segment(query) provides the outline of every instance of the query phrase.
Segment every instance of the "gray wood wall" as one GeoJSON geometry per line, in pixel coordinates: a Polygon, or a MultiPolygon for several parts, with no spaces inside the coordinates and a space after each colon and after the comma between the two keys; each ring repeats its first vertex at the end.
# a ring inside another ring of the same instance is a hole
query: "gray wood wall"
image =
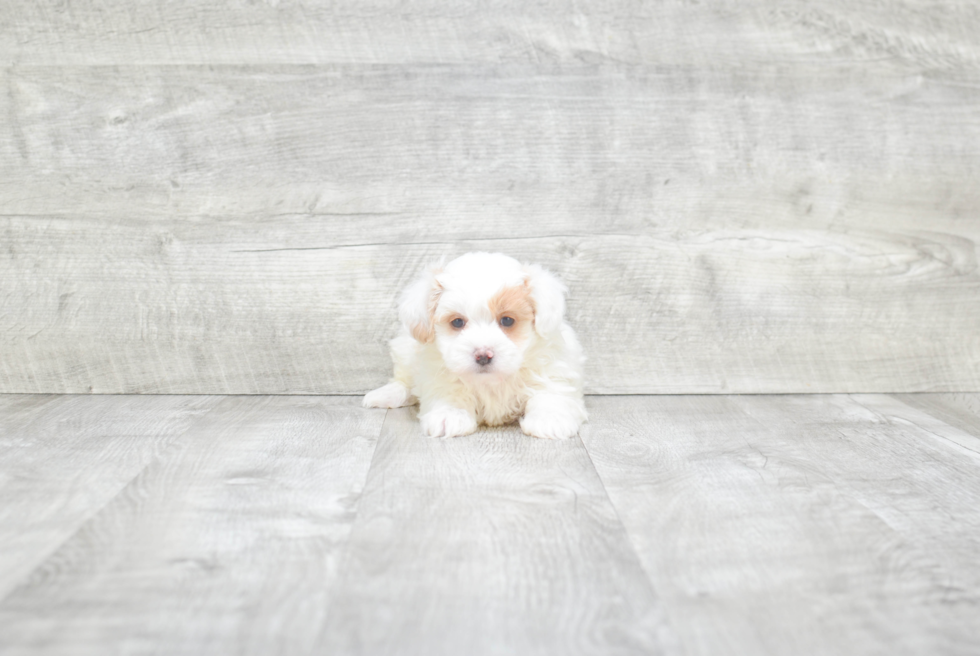
{"type": "Polygon", "coordinates": [[[571,286],[570,317],[588,352],[588,391],[595,393],[980,391],[980,187],[980,11],[973,0],[857,2],[767,0],[683,2],[586,1],[390,2],[381,1],[133,2],[0,3],[0,392],[357,393],[384,382],[389,372],[385,341],[394,333],[396,292],[429,260],[477,249],[505,252],[556,269],[571,286]]]}

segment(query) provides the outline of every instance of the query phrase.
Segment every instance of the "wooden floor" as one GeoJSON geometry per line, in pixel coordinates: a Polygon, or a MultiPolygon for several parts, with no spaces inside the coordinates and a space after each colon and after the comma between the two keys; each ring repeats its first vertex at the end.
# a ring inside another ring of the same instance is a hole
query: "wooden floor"
{"type": "Polygon", "coordinates": [[[592,418],[578,438],[560,443],[531,439],[509,426],[450,441],[421,438],[413,410],[363,410],[355,397],[100,396],[0,395],[0,653],[7,654],[562,654],[980,654],[980,394],[936,395],[628,396],[588,398],[592,418]]]}

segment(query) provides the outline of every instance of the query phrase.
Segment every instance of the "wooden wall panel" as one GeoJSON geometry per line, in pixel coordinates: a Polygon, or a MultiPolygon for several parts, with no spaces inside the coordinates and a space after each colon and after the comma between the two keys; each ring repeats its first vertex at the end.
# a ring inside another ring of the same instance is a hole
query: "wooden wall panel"
{"type": "MultiPolygon", "coordinates": [[[[636,226],[698,231],[706,221],[762,228],[788,220],[815,229],[906,225],[932,231],[975,222],[980,193],[970,183],[980,172],[980,119],[974,109],[980,102],[980,89],[889,63],[761,64],[752,69],[633,66],[609,62],[549,67],[532,65],[410,66],[22,66],[5,70],[0,104],[7,138],[0,142],[0,177],[4,214],[92,214],[108,218],[252,217],[271,222],[286,212],[307,215],[380,213],[414,219],[423,231],[438,232],[447,218],[493,224],[494,234],[613,231],[636,226]]],[[[380,242],[388,235],[364,232],[380,242]]]]}
{"type": "Polygon", "coordinates": [[[968,389],[977,386],[980,311],[973,241],[949,237],[868,231],[862,234],[803,231],[708,231],[670,240],[647,234],[565,236],[492,240],[445,235],[446,243],[345,245],[310,220],[279,221],[259,232],[239,222],[173,222],[148,225],[65,219],[4,219],[14,235],[32,235],[32,242],[15,244],[15,251],[30,251],[32,243],[46,243],[52,250],[38,261],[21,257],[5,270],[3,386],[10,391],[217,393],[355,393],[382,382],[389,373],[385,341],[396,329],[393,297],[423,263],[455,251],[489,247],[543,262],[561,272],[573,291],[568,310],[587,350],[589,391],[598,393],[811,391],[887,389],[968,389]]]}
{"type": "Polygon", "coordinates": [[[63,4],[11,3],[5,4],[0,61],[11,64],[146,64],[391,63],[556,62],[608,60],[627,63],[694,63],[713,66],[781,59],[811,60],[815,53],[834,60],[890,58],[947,70],[977,65],[975,28],[980,18],[973,0],[945,0],[926,4],[910,0],[858,4],[841,0],[769,0],[689,2],[685,0],[489,0],[479,3],[417,0],[408,5],[396,0],[266,0],[257,3],[238,0],[182,0],[134,4],[125,0],[80,0],[63,4]]]}
{"type": "Polygon", "coordinates": [[[426,261],[475,249],[503,251],[556,269],[572,287],[569,313],[588,351],[588,391],[597,393],[974,391],[980,389],[980,279],[978,272],[980,141],[980,49],[971,38],[980,16],[969,4],[948,2],[927,11],[899,2],[861,9],[834,2],[797,5],[759,2],[730,7],[722,3],[515,3],[478,10],[418,4],[408,13],[380,3],[277,3],[245,7],[188,2],[140,8],[74,3],[63,12],[37,5],[5,10],[0,141],[0,392],[356,393],[383,382],[389,371],[384,341],[394,333],[394,295],[426,261]]]}

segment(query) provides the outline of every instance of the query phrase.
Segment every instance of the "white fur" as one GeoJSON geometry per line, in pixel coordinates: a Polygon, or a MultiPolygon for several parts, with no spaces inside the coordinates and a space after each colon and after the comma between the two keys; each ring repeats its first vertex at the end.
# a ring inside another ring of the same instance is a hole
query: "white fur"
{"type": "Polygon", "coordinates": [[[390,383],[367,394],[364,399],[363,404],[366,407],[393,408],[408,406],[417,403],[417,400],[404,385],[397,382],[390,382],[390,383]]]}
{"type": "Polygon", "coordinates": [[[554,275],[537,265],[524,265],[502,254],[468,253],[442,267],[431,267],[403,292],[398,312],[404,328],[390,344],[395,373],[390,383],[365,395],[364,406],[391,408],[420,403],[419,419],[424,434],[435,437],[450,437],[473,433],[479,424],[499,425],[519,420],[523,432],[539,438],[562,439],[573,436],[587,417],[582,394],[582,350],[572,329],[564,320],[566,288],[554,275]],[[525,286],[533,306],[533,329],[524,329],[522,338],[511,338],[489,309],[489,302],[501,289],[525,286]],[[464,317],[466,326],[458,330],[439,317],[464,317]],[[490,364],[480,365],[475,356],[492,353],[490,364]]]}

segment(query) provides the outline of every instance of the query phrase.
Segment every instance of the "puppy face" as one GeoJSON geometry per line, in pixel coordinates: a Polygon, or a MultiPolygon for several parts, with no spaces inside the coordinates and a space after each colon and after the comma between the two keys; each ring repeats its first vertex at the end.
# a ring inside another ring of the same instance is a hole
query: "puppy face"
{"type": "Polygon", "coordinates": [[[435,342],[448,369],[461,376],[491,379],[514,374],[520,369],[524,351],[535,337],[533,328],[534,308],[527,285],[523,282],[513,286],[503,287],[489,297],[475,296],[463,289],[444,286],[436,311],[435,322],[435,342]]]}
{"type": "Polygon", "coordinates": [[[430,270],[405,291],[400,308],[400,316],[417,341],[436,344],[447,368],[460,377],[480,384],[515,374],[521,368],[525,351],[536,340],[560,330],[564,309],[564,286],[550,273],[534,265],[523,266],[515,260],[501,254],[470,253],[451,262],[444,268],[430,270]]]}

